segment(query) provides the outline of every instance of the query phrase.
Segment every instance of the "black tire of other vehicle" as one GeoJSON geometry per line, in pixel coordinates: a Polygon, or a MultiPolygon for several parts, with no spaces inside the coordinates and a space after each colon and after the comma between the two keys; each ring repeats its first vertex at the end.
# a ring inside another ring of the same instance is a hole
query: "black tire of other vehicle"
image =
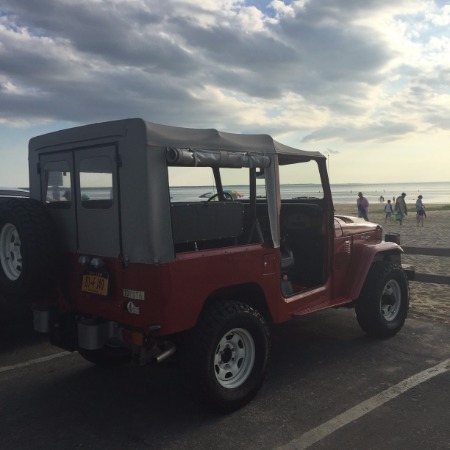
{"type": "Polygon", "coordinates": [[[193,385],[207,403],[216,410],[226,412],[235,410],[246,404],[255,396],[262,384],[266,373],[270,350],[269,330],[263,317],[256,309],[244,303],[224,300],[212,303],[204,310],[197,325],[189,334],[181,352],[181,365],[186,374],[191,385],[193,385]]]}
{"type": "Polygon", "coordinates": [[[388,262],[385,261],[381,262],[375,262],[372,266],[368,274],[360,296],[355,306],[355,310],[360,327],[369,335],[378,338],[386,338],[395,335],[402,327],[406,319],[409,306],[409,288],[407,278],[403,270],[399,266],[388,262]]]}
{"type": "Polygon", "coordinates": [[[53,222],[44,205],[33,199],[17,199],[8,200],[0,204],[0,292],[7,298],[15,300],[31,301],[47,295],[56,282],[60,265],[57,243],[53,222]]]}
{"type": "Polygon", "coordinates": [[[92,363],[100,366],[107,367],[119,367],[126,364],[130,362],[132,358],[132,353],[130,349],[122,347],[118,347],[106,345],[100,349],[94,350],[89,350],[80,348],[78,349],[79,353],[83,358],[92,363]]]}

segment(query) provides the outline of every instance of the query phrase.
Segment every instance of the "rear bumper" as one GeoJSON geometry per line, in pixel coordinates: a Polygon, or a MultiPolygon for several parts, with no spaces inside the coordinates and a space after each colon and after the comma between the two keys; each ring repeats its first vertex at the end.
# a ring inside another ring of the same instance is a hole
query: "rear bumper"
{"type": "Polygon", "coordinates": [[[75,351],[80,347],[89,350],[94,350],[102,348],[108,340],[119,337],[119,326],[116,322],[108,321],[99,321],[92,319],[81,319],[76,317],[74,313],[68,313],[62,314],[58,312],[56,308],[35,308],[33,311],[34,330],[41,333],[49,333],[51,344],[70,351],[75,351]]]}

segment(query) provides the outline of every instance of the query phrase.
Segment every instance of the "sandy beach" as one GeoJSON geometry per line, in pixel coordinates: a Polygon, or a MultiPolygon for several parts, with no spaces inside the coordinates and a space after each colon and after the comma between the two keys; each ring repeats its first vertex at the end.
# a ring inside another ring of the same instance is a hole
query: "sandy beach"
{"type": "MultiPolygon", "coordinates": [[[[399,232],[401,237],[401,245],[410,247],[431,248],[443,248],[450,249],[450,210],[431,210],[436,209],[443,205],[430,205],[423,227],[417,227],[415,210],[414,205],[408,205],[408,215],[401,226],[397,223],[385,222],[384,204],[377,204],[369,206],[369,221],[380,224],[383,228],[383,232],[399,232]]],[[[419,282],[410,282],[411,300],[411,305],[409,316],[417,318],[423,317],[443,323],[450,324],[450,285],[419,282]]],[[[417,273],[421,273],[450,276],[450,257],[439,257],[419,255],[409,255],[405,253],[402,257],[402,263],[414,265],[417,273]]],[[[336,214],[356,215],[356,202],[355,205],[335,205],[336,214]]]]}

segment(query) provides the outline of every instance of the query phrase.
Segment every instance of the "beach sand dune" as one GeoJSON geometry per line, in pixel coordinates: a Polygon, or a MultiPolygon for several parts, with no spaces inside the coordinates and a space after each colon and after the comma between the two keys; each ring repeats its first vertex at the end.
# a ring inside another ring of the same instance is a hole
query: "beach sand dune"
{"type": "MultiPolygon", "coordinates": [[[[383,228],[383,234],[387,232],[400,232],[401,245],[407,247],[430,248],[441,248],[450,249],[450,210],[444,210],[428,211],[423,227],[417,227],[415,210],[413,206],[409,206],[410,212],[403,222],[402,227],[397,223],[391,222],[385,223],[384,204],[378,204],[370,206],[369,217],[371,222],[379,223],[383,228]]],[[[410,282],[411,302],[409,317],[420,318],[425,318],[443,323],[450,324],[450,285],[419,282],[410,282]]],[[[403,263],[414,265],[417,273],[421,273],[450,276],[450,257],[439,256],[409,255],[405,253],[402,257],[403,263]]],[[[356,201],[354,205],[335,205],[336,214],[356,215],[356,201]]]]}

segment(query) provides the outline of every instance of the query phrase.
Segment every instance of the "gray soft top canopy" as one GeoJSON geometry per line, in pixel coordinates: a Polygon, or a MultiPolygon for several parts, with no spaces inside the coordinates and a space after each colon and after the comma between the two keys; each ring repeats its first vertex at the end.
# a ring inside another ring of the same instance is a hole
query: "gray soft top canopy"
{"type": "Polygon", "coordinates": [[[226,150],[232,152],[251,152],[268,155],[273,154],[291,155],[307,159],[314,158],[325,158],[325,156],[318,152],[301,150],[279,143],[270,136],[265,134],[238,134],[219,131],[215,129],[202,129],[186,128],[157,124],[137,118],[133,118],[87,125],[63,130],[32,138],[30,142],[30,149],[38,150],[44,145],[48,148],[51,144],[57,145],[61,143],[71,143],[116,137],[122,137],[128,135],[131,130],[141,129],[146,132],[147,145],[153,147],[182,148],[192,148],[214,150],[226,150]]]}
{"type": "Polygon", "coordinates": [[[177,147],[196,147],[213,150],[225,150],[239,152],[254,152],[266,154],[272,154],[276,153],[286,155],[303,156],[307,158],[324,158],[326,157],[318,152],[301,150],[280,143],[273,139],[270,135],[264,134],[238,134],[219,131],[215,129],[197,129],[176,127],[156,124],[149,122],[145,122],[148,132],[148,144],[156,146],[177,147]]]}
{"type": "MultiPolygon", "coordinates": [[[[135,118],[87,125],[54,132],[32,138],[29,143],[30,187],[33,198],[41,199],[40,158],[58,160],[60,152],[67,152],[61,158],[67,158],[71,165],[72,157],[67,157],[69,151],[81,158],[88,154],[114,154],[120,170],[120,191],[113,194],[121,196],[120,211],[123,253],[135,262],[150,263],[162,263],[173,261],[175,257],[170,224],[171,206],[167,183],[167,165],[225,167],[255,167],[264,169],[272,241],[275,247],[280,246],[277,214],[279,195],[277,184],[277,160],[281,164],[314,160],[324,160],[325,156],[317,152],[306,151],[283,145],[266,134],[238,134],[223,132],[213,129],[195,129],[161,125],[135,118]]],[[[102,240],[105,249],[104,256],[112,252],[110,242],[120,241],[104,232],[95,235],[95,242],[102,240]]],[[[54,212],[68,215],[73,213],[74,205],[69,209],[54,212]]],[[[74,218],[67,218],[67,222],[75,231],[73,224],[74,218]]],[[[73,247],[77,240],[72,235],[73,247]]]]}

